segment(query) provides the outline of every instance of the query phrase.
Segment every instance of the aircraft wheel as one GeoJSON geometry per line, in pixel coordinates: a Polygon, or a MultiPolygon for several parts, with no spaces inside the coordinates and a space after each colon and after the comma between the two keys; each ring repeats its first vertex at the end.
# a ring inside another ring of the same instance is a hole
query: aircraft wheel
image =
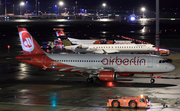
{"type": "Polygon", "coordinates": [[[100,79],[99,78],[95,78],[95,81],[99,81],[100,79]]]}
{"type": "Polygon", "coordinates": [[[87,82],[89,83],[93,83],[94,79],[93,81],[93,78],[87,78],[87,82]]]}
{"type": "Polygon", "coordinates": [[[153,83],[155,82],[155,79],[151,79],[150,82],[153,83]]]}

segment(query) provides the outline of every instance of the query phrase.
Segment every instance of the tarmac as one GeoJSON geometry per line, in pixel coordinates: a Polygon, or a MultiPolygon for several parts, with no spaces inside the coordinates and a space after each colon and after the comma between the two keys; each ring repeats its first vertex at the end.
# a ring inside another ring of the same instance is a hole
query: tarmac
{"type": "MultiPolygon", "coordinates": [[[[153,84],[150,83],[150,75],[135,74],[133,77],[125,77],[119,76],[116,82],[104,82],[100,81],[90,84],[86,82],[88,75],[81,75],[77,73],[67,73],[59,72],[48,70],[44,70],[38,67],[19,62],[15,58],[15,56],[22,54],[22,50],[20,44],[15,25],[23,24],[27,27],[38,42],[46,40],[53,40],[56,38],[54,32],[51,28],[61,24],[53,23],[55,24],[51,25],[52,22],[41,26],[40,23],[37,27],[35,24],[37,23],[16,23],[15,21],[13,26],[10,22],[1,24],[0,41],[0,111],[180,111],[180,58],[178,36],[179,38],[179,29],[174,32],[170,33],[162,32],[164,39],[161,39],[161,43],[164,46],[169,47],[171,46],[170,50],[171,52],[170,56],[165,56],[163,57],[171,59],[176,68],[173,72],[161,74],[154,75],[156,82],[153,84]],[[149,97],[152,104],[167,103],[178,103],[176,104],[172,104],[165,108],[161,105],[156,105],[149,108],[139,108],[135,109],[125,108],[108,108],[107,105],[108,97],[123,96],[138,96],[142,94],[149,97]],[[11,45],[10,49],[6,48],[9,44],[11,45]],[[39,26],[44,27],[40,30],[37,29],[41,27],[39,26]],[[11,29],[13,27],[13,32],[7,29],[11,29]],[[51,33],[47,31],[52,30],[51,33]],[[169,42],[170,41],[174,41],[173,43],[169,42]],[[50,24],[50,28],[47,26],[50,24]],[[52,33],[54,35],[52,38],[52,33]],[[172,37],[172,33],[174,34],[172,37]]],[[[86,26],[86,31],[94,31],[96,26],[95,23],[91,25],[84,25],[78,24],[79,28],[76,29],[76,32],[79,32],[80,28],[85,28],[86,26]],[[91,26],[95,25],[94,27],[91,26]]],[[[151,31],[144,35],[142,37],[148,37],[143,40],[153,39],[151,40],[154,41],[154,35],[152,38],[153,32],[151,31]]],[[[69,29],[71,34],[77,34],[73,32],[76,25],[70,25],[63,23],[63,24],[67,25],[65,28],[69,29]],[[71,27],[71,29],[67,27],[71,27]]],[[[101,32],[99,30],[104,27],[110,30],[109,26],[104,23],[98,30],[95,34],[97,35],[101,32]]],[[[130,32],[131,29],[125,31],[118,29],[115,33],[121,33],[125,34],[130,32]]],[[[133,37],[141,38],[142,36],[141,34],[132,32],[133,37]]],[[[150,29],[154,29],[153,25],[149,25],[150,29]]],[[[139,25],[136,27],[138,31],[139,33],[139,25]]],[[[110,25],[111,23],[108,24],[112,27],[115,25],[110,25]]],[[[179,26],[177,24],[177,29],[179,26]]]]}
{"type": "Polygon", "coordinates": [[[165,56],[165,58],[173,59],[173,63],[177,69],[170,73],[154,75],[156,82],[153,84],[150,83],[150,76],[148,75],[137,74],[133,77],[123,77],[119,76],[117,82],[103,82],[101,81],[90,84],[86,82],[87,75],[81,75],[77,73],[65,73],[47,70],[45,72],[43,69],[30,65],[23,63],[17,62],[11,63],[6,62],[1,64],[0,67],[1,74],[0,75],[0,111],[62,111],[85,111],[89,110],[94,111],[153,111],[176,111],[180,110],[180,62],[180,58],[179,53],[172,52],[170,56],[165,56]],[[152,104],[163,103],[176,103],[178,104],[168,105],[168,108],[165,108],[161,105],[152,106],[149,108],[140,108],[136,109],[122,108],[108,108],[106,105],[108,97],[123,96],[138,96],[141,94],[149,96],[150,100],[152,104]],[[17,71],[16,67],[20,67],[17,71]]]}

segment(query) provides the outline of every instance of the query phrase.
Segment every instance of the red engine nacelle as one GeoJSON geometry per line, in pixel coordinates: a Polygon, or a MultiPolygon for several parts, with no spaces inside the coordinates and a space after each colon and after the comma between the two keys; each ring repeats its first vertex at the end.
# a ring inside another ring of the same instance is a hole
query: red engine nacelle
{"type": "Polygon", "coordinates": [[[115,72],[113,71],[100,71],[99,75],[99,79],[103,81],[115,81],[117,77],[115,72]]]}
{"type": "Polygon", "coordinates": [[[134,76],[134,74],[130,73],[118,73],[117,71],[117,74],[121,76],[130,77],[134,76]]]}

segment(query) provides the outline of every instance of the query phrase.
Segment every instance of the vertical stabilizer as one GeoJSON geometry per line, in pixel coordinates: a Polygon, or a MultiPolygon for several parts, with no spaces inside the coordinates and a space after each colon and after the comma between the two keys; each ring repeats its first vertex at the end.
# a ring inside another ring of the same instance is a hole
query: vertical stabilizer
{"type": "Polygon", "coordinates": [[[68,38],[64,32],[63,30],[65,29],[62,28],[53,28],[53,31],[54,29],[59,40],[61,40],[64,46],[69,46],[74,45],[68,38]]]}
{"type": "Polygon", "coordinates": [[[26,29],[27,28],[22,28],[18,27],[18,31],[20,40],[24,55],[33,55],[46,54],[44,52],[37,43],[31,35],[26,29]]]}
{"type": "Polygon", "coordinates": [[[61,28],[55,28],[52,30],[55,30],[57,37],[62,37],[66,36],[66,35],[63,30],[65,29],[61,28]]]}

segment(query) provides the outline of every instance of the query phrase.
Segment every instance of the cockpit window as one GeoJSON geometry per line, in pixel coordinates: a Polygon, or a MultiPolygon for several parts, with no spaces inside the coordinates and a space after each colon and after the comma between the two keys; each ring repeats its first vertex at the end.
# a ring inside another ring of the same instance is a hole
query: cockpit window
{"type": "Polygon", "coordinates": [[[145,100],[143,99],[139,99],[139,102],[145,102],[145,100]]]}
{"type": "Polygon", "coordinates": [[[172,63],[172,59],[167,59],[165,60],[160,60],[159,63],[172,63]]]}

